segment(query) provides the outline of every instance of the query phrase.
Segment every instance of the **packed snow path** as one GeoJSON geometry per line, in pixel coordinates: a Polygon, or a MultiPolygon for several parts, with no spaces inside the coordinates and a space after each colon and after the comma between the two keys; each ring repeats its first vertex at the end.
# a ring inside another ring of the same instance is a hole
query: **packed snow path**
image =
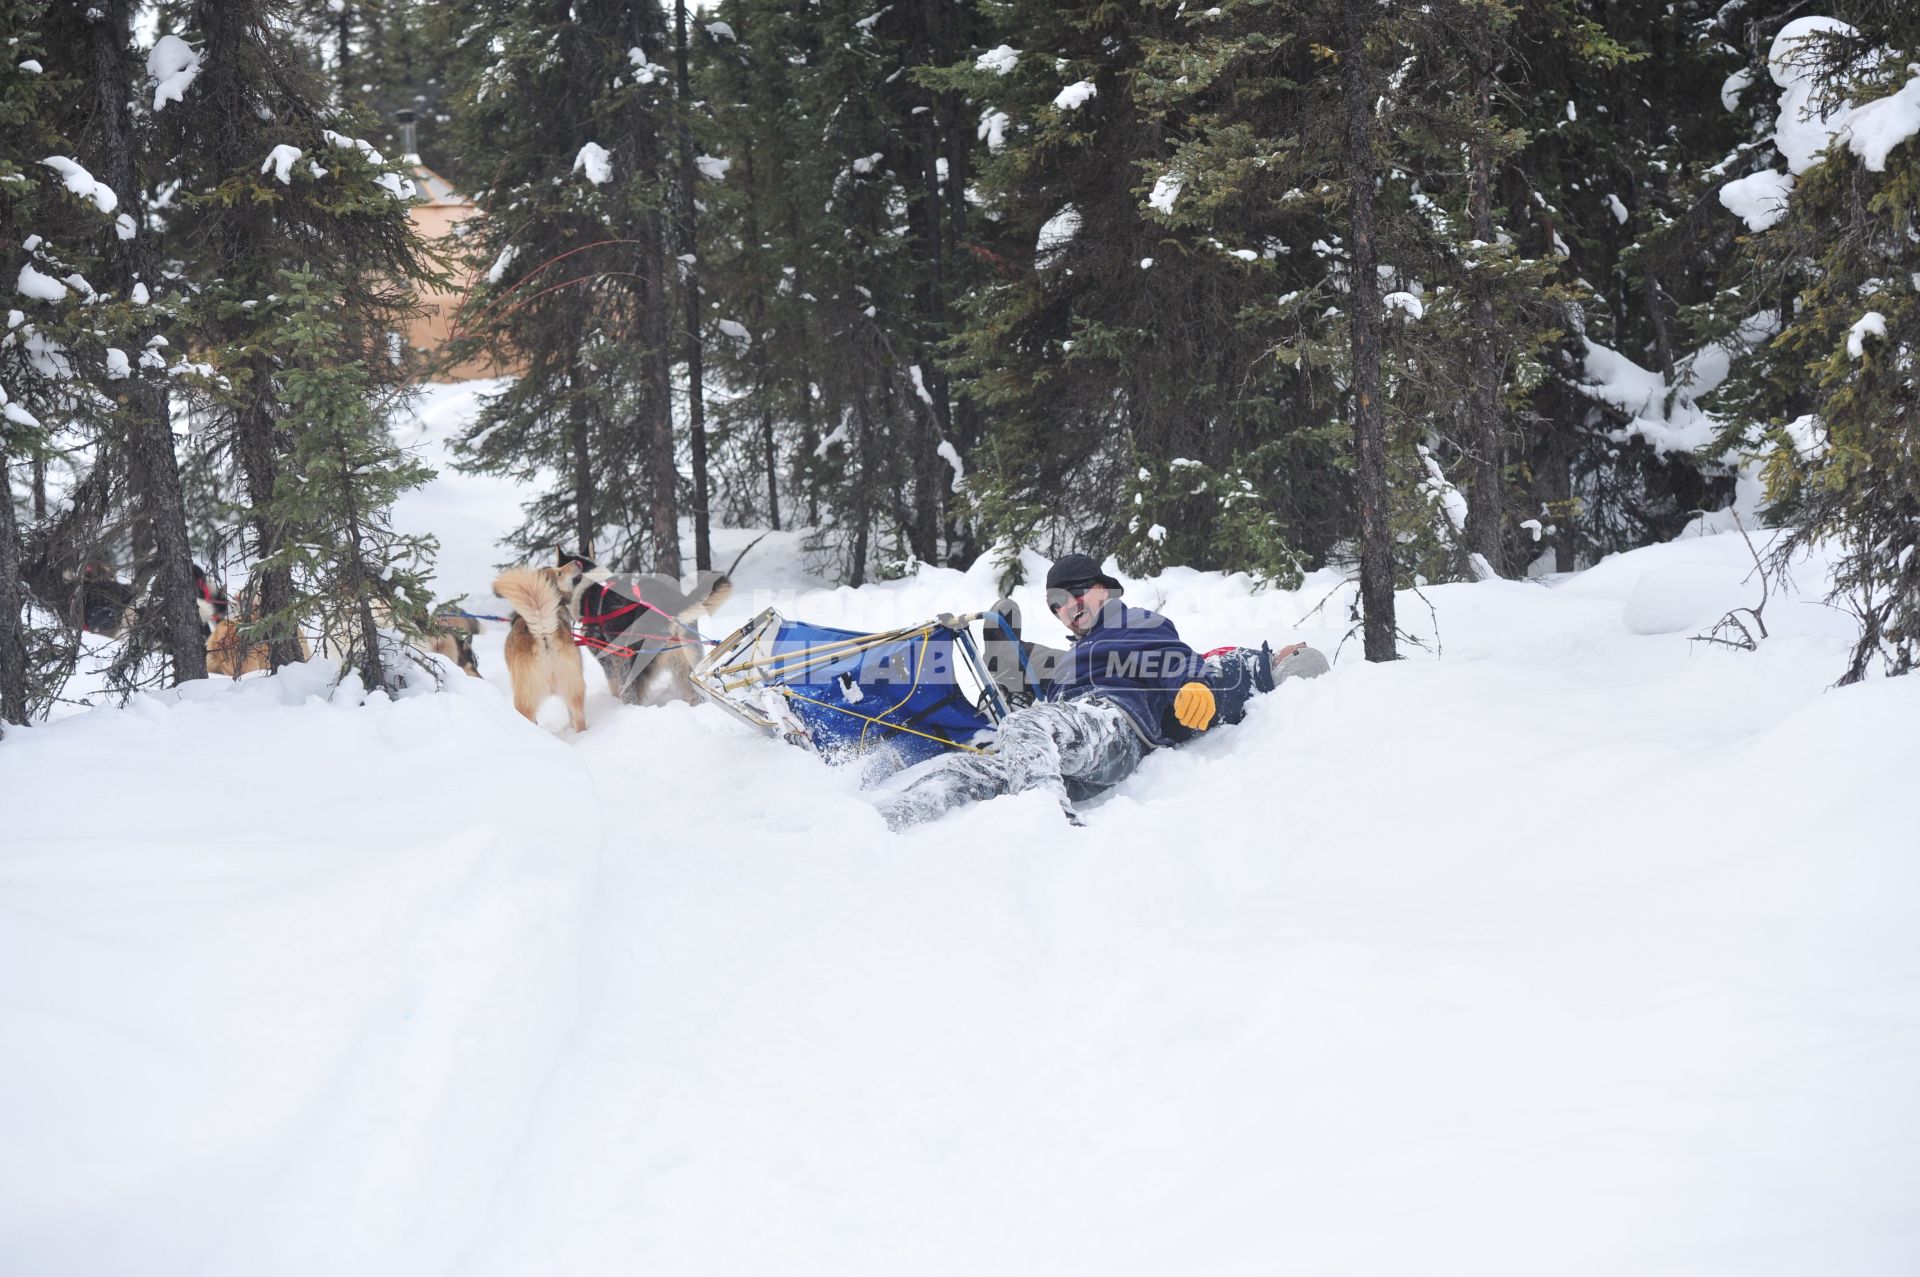
{"type": "MultiPolygon", "coordinates": [[[[580,737],[536,730],[505,703],[497,628],[479,651],[491,682],[357,706],[313,666],[77,715],[0,743],[0,1271],[9,1274],[1066,1274],[1902,1274],[1920,1260],[1920,947],[1911,928],[1920,864],[1907,793],[1920,769],[1920,678],[1828,691],[1846,643],[1833,615],[1801,597],[1768,606],[1773,638],[1754,654],[1687,643],[1732,600],[1751,602],[1741,539],[1719,535],[1636,552],[1554,585],[1494,583],[1433,589],[1444,655],[1370,667],[1346,655],[1330,677],[1268,697],[1243,727],[1158,756],[1072,830],[1042,798],[996,801],[903,837],[886,833],[848,771],[831,771],[704,708],[631,709],[599,696],[580,737]]],[[[979,605],[993,572],[931,572],[859,591],[815,589],[787,538],[750,557],[727,622],[777,599],[808,619],[866,627],[979,605]]],[[[1259,636],[1336,645],[1344,598],[1314,613],[1331,584],[1251,595],[1240,580],[1176,571],[1136,588],[1200,645],[1259,636]]],[[[465,589],[496,555],[465,541],[448,558],[465,589]]],[[[478,509],[440,484],[425,501],[478,509]]]]}

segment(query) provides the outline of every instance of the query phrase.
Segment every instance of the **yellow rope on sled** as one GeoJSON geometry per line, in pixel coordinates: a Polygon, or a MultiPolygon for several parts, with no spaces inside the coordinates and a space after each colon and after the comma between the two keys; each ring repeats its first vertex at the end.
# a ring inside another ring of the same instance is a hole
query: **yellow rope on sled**
{"type": "Polygon", "coordinates": [[[868,635],[861,635],[829,643],[808,645],[797,652],[778,653],[765,657],[752,658],[716,668],[711,672],[717,675],[726,675],[748,670],[771,669],[772,673],[785,674],[808,668],[812,665],[834,660],[872,647],[902,639],[929,636],[936,626],[929,624],[921,627],[868,635]]]}
{"type": "Polygon", "coordinates": [[[861,719],[880,726],[888,730],[908,733],[931,740],[948,747],[978,754],[988,754],[990,750],[968,744],[957,742],[903,725],[888,723],[879,718],[861,714],[850,709],[806,696],[784,687],[777,689],[786,697],[807,702],[861,719]]]}
{"type": "Polygon", "coordinates": [[[731,691],[758,683],[761,677],[789,677],[822,664],[828,664],[880,645],[919,637],[924,645],[938,626],[929,624],[922,627],[854,638],[805,648],[798,652],[791,652],[751,659],[717,668],[711,672],[716,677],[737,673],[742,676],[721,682],[722,690],[731,691]]]}
{"type": "MultiPolygon", "coordinates": [[[[952,629],[981,618],[986,613],[970,613],[957,616],[945,616],[920,626],[879,633],[854,636],[829,643],[809,645],[797,652],[779,653],[765,657],[752,658],[713,668],[709,673],[716,677],[748,671],[765,670],[776,675],[790,674],[886,643],[913,638],[928,639],[937,629],[952,629]]],[[[727,691],[749,684],[752,679],[740,679],[724,685],[727,691]]]]}
{"type": "MultiPolygon", "coordinates": [[[[902,698],[882,713],[881,717],[872,721],[881,723],[885,716],[897,711],[911,700],[918,686],[925,668],[926,650],[932,635],[932,626],[922,628],[920,635],[921,642],[914,663],[914,677],[902,698]]],[[[864,748],[868,728],[862,728],[861,744],[864,748]]]]}
{"type": "MultiPolygon", "coordinates": [[[[890,731],[899,731],[929,739],[948,747],[978,754],[989,753],[985,749],[957,742],[903,725],[885,721],[884,715],[893,713],[910,701],[919,684],[926,660],[925,650],[931,640],[934,626],[930,625],[916,631],[894,634],[888,638],[908,637],[917,633],[921,640],[921,647],[915,661],[915,676],[904,696],[880,716],[871,716],[837,705],[800,694],[784,686],[776,687],[782,694],[791,699],[804,701],[857,718],[890,731]]],[[[860,744],[864,747],[868,729],[863,727],[860,744]]]]}
{"type": "MultiPolygon", "coordinates": [[[[901,699],[878,716],[863,714],[840,705],[807,696],[777,683],[768,684],[788,699],[802,701],[853,717],[888,731],[902,732],[931,740],[946,747],[983,755],[993,751],[885,720],[884,714],[890,714],[909,702],[921,681],[926,662],[926,648],[939,628],[954,628],[950,622],[977,619],[978,613],[966,617],[942,619],[916,627],[875,634],[855,636],[830,643],[811,645],[802,650],[743,660],[715,668],[709,672],[723,691],[730,692],[774,678],[797,674],[819,665],[828,664],[883,644],[918,638],[921,645],[914,664],[914,678],[901,699]]],[[[862,728],[860,742],[864,747],[868,729],[862,728]]]]}

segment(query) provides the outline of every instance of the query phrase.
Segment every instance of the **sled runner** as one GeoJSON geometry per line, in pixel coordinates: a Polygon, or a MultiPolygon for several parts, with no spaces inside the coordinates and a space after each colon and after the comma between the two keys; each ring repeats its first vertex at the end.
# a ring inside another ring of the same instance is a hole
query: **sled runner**
{"type": "Polygon", "coordinates": [[[770,608],[712,647],[693,672],[692,683],[701,695],[756,729],[801,746],[834,763],[882,750],[892,751],[902,767],[953,750],[985,752],[992,748],[995,727],[1010,710],[1007,698],[988,671],[968,625],[992,615],[943,616],[923,624],[882,633],[862,633],[790,621],[770,608]]]}

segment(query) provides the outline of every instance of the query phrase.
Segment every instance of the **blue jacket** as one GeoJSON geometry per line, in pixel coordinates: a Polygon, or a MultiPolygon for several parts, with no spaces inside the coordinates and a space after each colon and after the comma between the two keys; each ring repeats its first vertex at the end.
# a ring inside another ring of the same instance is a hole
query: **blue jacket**
{"type": "Polygon", "coordinates": [[[1189,734],[1179,727],[1171,712],[1175,694],[1184,683],[1204,678],[1202,661],[1180,638],[1172,623],[1152,611],[1128,607],[1117,599],[1104,604],[1091,631],[1075,640],[1068,657],[1046,690],[1047,700],[1066,701],[1096,695],[1124,709],[1144,738],[1153,745],[1169,745],[1189,734]]]}

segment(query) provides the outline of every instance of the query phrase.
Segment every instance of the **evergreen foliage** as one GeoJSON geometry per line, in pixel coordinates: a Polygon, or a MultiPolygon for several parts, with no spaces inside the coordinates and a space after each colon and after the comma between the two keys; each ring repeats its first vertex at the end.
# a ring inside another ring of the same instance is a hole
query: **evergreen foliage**
{"type": "Polygon", "coordinates": [[[378,631],[397,622],[410,634],[424,633],[432,597],[426,581],[435,544],[429,537],[397,533],[386,516],[395,498],[432,477],[427,467],[395,446],[386,424],[405,392],[380,371],[392,362],[386,331],[368,328],[343,303],[335,282],[306,267],[278,271],[275,290],[258,315],[257,341],[284,353],[276,379],[277,395],[290,419],[300,422],[282,466],[267,518],[290,530],[274,557],[255,564],[256,573],[284,571],[299,587],[283,613],[259,616],[262,630],[315,625],[367,688],[397,686],[394,645],[383,645],[378,631]]]}
{"type": "MultiPolygon", "coordinates": [[[[31,456],[31,526],[21,538],[9,498],[5,537],[9,593],[35,595],[44,612],[78,631],[88,624],[88,605],[113,595],[109,615],[129,617],[109,675],[119,689],[202,676],[204,668],[183,499],[166,408],[167,343],[158,333],[159,308],[146,293],[155,251],[143,215],[126,81],[129,71],[130,6],[122,0],[86,8],[31,6],[13,15],[34,27],[16,38],[45,57],[27,59],[9,84],[21,106],[9,135],[16,178],[5,183],[20,254],[10,274],[24,307],[13,312],[0,363],[9,363],[11,454],[31,456]],[[47,500],[52,483],[67,487],[65,502],[47,500]],[[49,455],[76,458],[76,463],[48,467],[49,455]],[[127,563],[131,581],[117,579],[127,563]]],[[[56,694],[81,650],[77,638],[56,642],[43,627],[34,646],[35,698],[41,705],[56,694]]]]}
{"type": "Polygon", "coordinates": [[[447,103],[451,50],[435,38],[436,8],[409,0],[298,0],[293,11],[303,61],[319,77],[327,102],[354,112],[363,122],[359,134],[386,155],[404,156],[407,152],[401,127],[402,112],[410,113],[416,152],[427,166],[451,177],[446,133],[451,121],[447,103]]]}
{"type": "Polygon", "coordinates": [[[1797,178],[1778,220],[1746,244],[1743,282],[1761,293],[1792,287],[1794,302],[1772,344],[1773,360],[1754,369],[1761,401],[1787,383],[1794,391],[1776,398],[1773,419],[1744,433],[1764,454],[1767,492],[1790,528],[1773,553],[1776,566],[1824,540],[1836,548],[1833,602],[1855,615],[1862,629],[1843,682],[1855,682],[1874,672],[1908,674],[1920,660],[1920,364],[1920,146],[1910,136],[1888,147],[1873,110],[1920,111],[1920,20],[1905,7],[1867,4],[1843,10],[1841,23],[1805,32],[1796,44],[1775,43],[1773,60],[1801,67],[1812,91],[1813,112],[1827,118],[1836,135],[1797,178]]]}
{"type": "Polygon", "coordinates": [[[476,274],[454,349],[460,355],[483,349],[520,372],[507,390],[489,401],[466,440],[472,466],[484,472],[530,476],[546,465],[565,475],[565,486],[533,499],[515,539],[531,546],[565,545],[613,561],[642,561],[655,570],[679,574],[679,500],[669,369],[672,295],[667,238],[670,56],[658,4],[633,0],[528,5],[491,0],[452,13],[444,35],[457,50],[454,163],[463,172],[488,175],[470,190],[483,212],[469,227],[469,265],[476,274]]]}
{"type": "Polygon", "coordinates": [[[397,339],[435,265],[410,229],[398,113],[415,112],[414,146],[478,203],[455,251],[470,283],[447,363],[486,353],[507,375],[464,441],[466,464],[528,485],[521,548],[577,547],[618,568],[708,567],[714,523],[805,527],[820,566],[847,581],[1029,549],[1110,551],[1133,573],[1186,563],[1290,585],[1322,565],[1358,573],[1369,657],[1393,655],[1392,586],[1565,571],[1763,503],[1783,556],[1826,543],[1862,635],[1845,678],[1909,671],[1920,654],[1920,472],[1913,463],[1920,144],[1902,124],[1920,92],[1920,29],[1905,5],[1851,0],[1818,16],[1779,0],[1449,0],[1361,9],[1327,0],[724,0],[703,8],[651,0],[102,0],[82,6],[20,0],[0,15],[15,71],[0,82],[0,211],[13,296],[0,346],[0,720],[40,713],[77,651],[90,573],[124,576],[134,620],[113,658],[120,689],[198,676],[202,651],[190,591],[194,562],[249,573],[252,627],[283,664],[323,630],[370,686],[400,673],[377,630],[423,622],[432,545],[394,534],[384,511],[424,474],[382,425],[421,374],[397,339]],[[1781,32],[1807,34],[1804,75],[1779,66],[1781,32]]]}
{"type": "MultiPolygon", "coordinates": [[[[365,543],[316,555],[340,533],[343,507],[362,533],[397,488],[418,477],[389,465],[336,472],[339,439],[356,427],[353,413],[312,385],[310,364],[319,335],[283,292],[293,278],[326,299],[343,331],[318,347],[351,356],[355,368],[337,371],[333,394],[358,394],[369,411],[409,379],[400,332],[413,311],[413,285],[430,274],[405,209],[415,190],[406,170],[350,131],[364,121],[352,112],[326,106],[322,87],[302,64],[282,6],[265,1],[200,0],[182,17],[204,60],[191,86],[156,117],[157,145],[173,158],[169,249],[195,284],[180,311],[190,339],[211,366],[196,381],[195,416],[206,448],[233,475],[244,502],[250,602],[242,632],[269,642],[274,667],[304,658],[300,626],[399,599],[371,568],[381,553],[365,543]],[[307,491],[328,494],[331,510],[302,499],[307,491]]],[[[373,662],[370,626],[355,649],[361,662],[373,662]]]]}
{"type": "MultiPolygon", "coordinates": [[[[25,723],[39,683],[28,649],[42,638],[43,627],[29,623],[27,611],[29,596],[22,574],[23,552],[14,483],[15,468],[42,462],[47,440],[47,422],[67,394],[60,361],[43,326],[59,326],[58,312],[36,305],[31,323],[24,308],[13,310],[0,344],[0,540],[0,725],[25,723]]],[[[0,15],[0,40],[17,63],[32,62],[41,68],[0,79],[0,230],[8,247],[0,271],[15,284],[58,265],[50,259],[58,248],[47,245],[39,227],[65,224],[68,215],[57,179],[38,162],[44,154],[57,153],[63,142],[49,127],[44,101],[62,86],[46,75],[43,30],[45,3],[16,4],[0,15]]]]}

